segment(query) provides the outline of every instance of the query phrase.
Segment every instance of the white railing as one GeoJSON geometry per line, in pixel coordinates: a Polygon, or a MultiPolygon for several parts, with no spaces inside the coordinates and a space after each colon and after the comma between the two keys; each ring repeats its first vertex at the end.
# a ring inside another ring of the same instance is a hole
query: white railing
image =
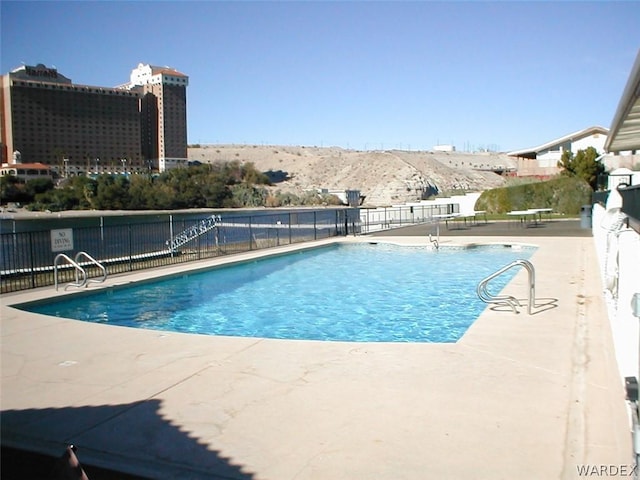
{"type": "Polygon", "coordinates": [[[87,277],[86,272],[78,263],[65,254],[61,253],[55,257],[54,262],[54,267],[55,287],[58,291],[58,265],[61,260],[65,260],[69,264],[73,266],[75,271],[75,282],[68,284],[65,289],[71,286],[74,286],[80,288],[86,285],[87,281],[87,277]]]}
{"type": "Polygon", "coordinates": [[[105,281],[107,277],[107,271],[104,266],[86,252],[81,251],[76,254],[74,260],[65,254],[61,253],[56,256],[54,260],[54,284],[57,291],[59,282],[58,277],[58,271],[60,262],[64,260],[68,264],[74,268],[75,278],[75,282],[70,283],[65,286],[65,290],[69,287],[73,286],[79,288],[85,287],[90,282],[100,283],[105,281]],[[102,278],[93,280],[89,280],[86,270],[81,264],[81,258],[83,258],[90,263],[96,265],[102,272],[102,278]]]}
{"type": "Polygon", "coordinates": [[[79,265],[81,264],[80,259],[84,257],[87,261],[96,266],[100,269],[102,273],[102,277],[97,279],[88,279],[87,283],[102,283],[106,280],[107,276],[107,272],[106,267],[99,262],[94,258],[87,253],[83,251],[77,253],[74,260],[79,265]]]}
{"type": "Polygon", "coordinates": [[[169,250],[173,252],[179,247],[217,227],[221,221],[221,215],[213,215],[202,220],[197,224],[172,237],[172,238],[166,241],[166,244],[169,250]]]}

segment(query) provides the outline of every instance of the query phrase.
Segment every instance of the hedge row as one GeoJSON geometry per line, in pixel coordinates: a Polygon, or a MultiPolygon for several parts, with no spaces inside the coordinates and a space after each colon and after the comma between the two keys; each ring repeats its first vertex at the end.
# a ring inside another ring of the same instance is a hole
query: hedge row
{"type": "Polygon", "coordinates": [[[476,210],[485,210],[491,214],[498,214],[516,210],[526,210],[532,208],[552,208],[554,212],[569,215],[579,215],[581,205],[589,204],[591,200],[592,190],[587,182],[576,177],[561,176],[550,180],[494,189],[483,192],[476,203],[476,210]]]}

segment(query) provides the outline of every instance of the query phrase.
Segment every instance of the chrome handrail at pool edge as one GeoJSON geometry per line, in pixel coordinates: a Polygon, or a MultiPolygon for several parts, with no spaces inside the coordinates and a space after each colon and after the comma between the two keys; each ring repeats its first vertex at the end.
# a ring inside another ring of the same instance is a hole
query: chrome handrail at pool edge
{"type": "Polygon", "coordinates": [[[102,278],[98,279],[88,279],[86,283],[103,283],[107,278],[107,271],[106,267],[86,252],[80,250],[75,256],[74,260],[79,266],[80,262],[80,258],[83,257],[90,262],[94,264],[101,270],[102,274],[102,278]]]}
{"type": "Polygon", "coordinates": [[[58,265],[60,260],[66,260],[66,262],[73,266],[75,270],[75,283],[71,283],[66,286],[65,290],[70,286],[75,286],[79,288],[85,286],[87,282],[87,278],[86,271],[75,261],[65,254],[61,253],[55,257],[54,262],[54,276],[55,286],[56,292],[58,289],[58,265]],[[81,274],[82,280],[79,279],[79,271],[81,274]]]}
{"type": "Polygon", "coordinates": [[[507,305],[511,307],[515,313],[519,313],[516,307],[522,306],[516,298],[510,295],[493,295],[487,291],[487,283],[512,268],[518,266],[524,267],[528,273],[528,285],[529,289],[528,298],[528,314],[531,315],[535,300],[535,270],[532,263],[523,259],[518,259],[503,267],[497,271],[480,281],[477,287],[477,295],[483,302],[488,303],[507,305]]]}

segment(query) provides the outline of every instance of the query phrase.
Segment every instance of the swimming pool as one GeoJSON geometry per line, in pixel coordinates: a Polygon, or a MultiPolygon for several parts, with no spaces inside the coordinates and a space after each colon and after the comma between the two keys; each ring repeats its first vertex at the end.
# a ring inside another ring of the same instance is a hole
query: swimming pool
{"type": "MultiPolygon", "coordinates": [[[[517,258],[529,258],[535,249],[531,247],[483,246],[472,248],[442,248],[437,251],[428,248],[362,243],[336,245],[253,261],[126,287],[111,288],[101,292],[40,304],[17,306],[28,311],[78,320],[132,327],[202,334],[289,339],[365,342],[456,342],[486,307],[477,297],[476,288],[478,281],[517,258]]],[[[498,293],[517,272],[513,269],[491,282],[491,291],[498,293]]]]}

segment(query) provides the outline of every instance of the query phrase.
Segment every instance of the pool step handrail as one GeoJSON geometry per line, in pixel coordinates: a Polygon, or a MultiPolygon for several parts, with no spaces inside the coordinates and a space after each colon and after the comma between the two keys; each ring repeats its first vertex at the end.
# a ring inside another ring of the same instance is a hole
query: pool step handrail
{"type": "Polygon", "coordinates": [[[79,264],[64,253],[60,253],[55,257],[54,262],[54,279],[56,292],[58,289],[58,266],[61,260],[65,260],[69,264],[73,266],[75,271],[75,281],[69,284],[65,287],[65,291],[69,287],[74,286],[80,288],[85,286],[87,282],[87,278],[86,271],[79,264]]]}
{"type": "Polygon", "coordinates": [[[518,259],[503,267],[487,277],[480,281],[477,287],[477,295],[483,302],[501,305],[505,305],[511,307],[515,313],[519,313],[517,308],[522,306],[516,298],[510,295],[494,295],[489,292],[487,288],[488,283],[493,279],[504,273],[512,268],[520,266],[525,268],[528,273],[528,285],[529,286],[527,311],[531,316],[535,300],[535,270],[532,263],[523,259],[518,259]]]}
{"type": "Polygon", "coordinates": [[[87,283],[103,283],[107,278],[107,271],[106,267],[86,252],[80,250],[75,256],[74,261],[79,265],[81,264],[80,259],[83,258],[100,269],[102,273],[102,277],[94,279],[87,279],[87,283]]]}
{"type": "Polygon", "coordinates": [[[432,236],[433,235],[429,234],[429,240],[436,251],[437,250],[439,249],[439,242],[437,238],[432,238],[432,236]]]}
{"type": "Polygon", "coordinates": [[[222,220],[220,215],[213,215],[202,220],[195,225],[174,236],[165,242],[169,250],[173,252],[179,247],[217,227],[218,227],[222,220]]]}

